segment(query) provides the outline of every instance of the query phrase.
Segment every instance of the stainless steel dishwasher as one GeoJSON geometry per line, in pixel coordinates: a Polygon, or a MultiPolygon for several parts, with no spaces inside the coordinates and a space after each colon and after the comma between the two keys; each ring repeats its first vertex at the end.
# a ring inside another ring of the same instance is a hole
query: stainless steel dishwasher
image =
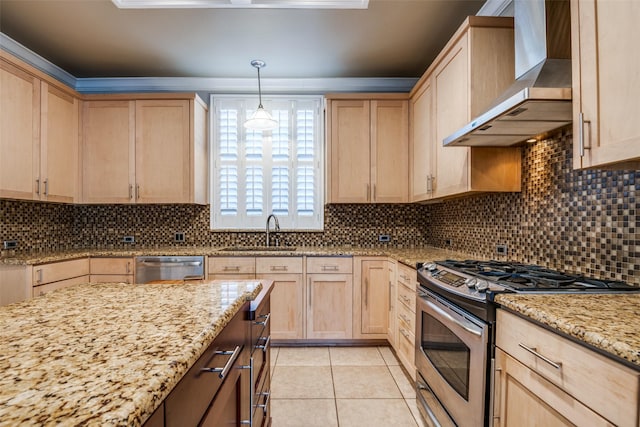
{"type": "Polygon", "coordinates": [[[164,280],[193,280],[204,279],[204,256],[140,256],[136,257],[135,276],[135,283],[145,284],[151,281],[164,280]]]}

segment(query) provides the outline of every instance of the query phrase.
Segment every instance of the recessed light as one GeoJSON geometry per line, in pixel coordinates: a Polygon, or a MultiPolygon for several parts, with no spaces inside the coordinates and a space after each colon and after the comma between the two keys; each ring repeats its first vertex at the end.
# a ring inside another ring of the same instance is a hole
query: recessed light
{"type": "Polygon", "coordinates": [[[285,8],[296,9],[300,8],[319,9],[367,9],[369,0],[111,0],[118,8],[129,9],[149,9],[172,8],[281,8],[285,8]]]}

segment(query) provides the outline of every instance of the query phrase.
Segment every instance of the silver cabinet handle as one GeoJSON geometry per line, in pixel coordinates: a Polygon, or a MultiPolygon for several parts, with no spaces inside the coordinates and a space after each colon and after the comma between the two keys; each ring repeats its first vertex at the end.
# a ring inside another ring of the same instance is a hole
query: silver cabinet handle
{"type": "Polygon", "coordinates": [[[589,140],[590,138],[590,125],[591,121],[585,120],[583,112],[580,112],[579,115],[579,153],[580,157],[584,157],[586,149],[591,149],[591,141],[589,141],[589,146],[585,146],[584,126],[586,122],[589,124],[589,140]]]}
{"type": "Polygon", "coordinates": [[[366,184],[366,188],[367,196],[366,200],[369,201],[371,200],[370,194],[371,196],[370,188],[370,184],[366,184]]]}
{"type": "Polygon", "coordinates": [[[240,270],[240,266],[224,266],[223,269],[223,271],[227,272],[230,271],[239,272],[240,270]]]}
{"type": "Polygon", "coordinates": [[[369,282],[367,278],[365,278],[365,307],[368,307],[368,302],[369,286],[369,282]]]}
{"type": "Polygon", "coordinates": [[[36,283],[40,283],[39,284],[43,282],[43,271],[42,269],[38,269],[37,272],[37,276],[36,283]]]}
{"type": "MultiPolygon", "coordinates": [[[[269,335],[266,339],[265,343],[262,345],[256,345],[255,348],[257,349],[261,349],[266,353],[270,344],[271,336],[269,335]]],[[[264,337],[263,337],[260,339],[264,339],[264,337]]]]}
{"type": "Polygon", "coordinates": [[[339,271],[339,267],[336,265],[322,265],[321,268],[322,271],[339,271]]]}
{"type": "Polygon", "coordinates": [[[129,199],[132,200],[133,198],[133,186],[131,183],[129,186],[129,199]]]}
{"type": "Polygon", "coordinates": [[[267,415],[268,411],[268,406],[270,398],[270,392],[262,392],[261,391],[260,396],[264,396],[266,397],[264,403],[265,404],[258,404],[257,403],[256,408],[260,408],[263,409],[265,417],[267,415]]]}
{"type": "Polygon", "coordinates": [[[536,357],[542,360],[552,366],[556,369],[560,370],[562,366],[562,362],[556,362],[539,353],[535,347],[529,347],[521,343],[518,343],[520,347],[534,355],[536,357]]]}
{"type": "Polygon", "coordinates": [[[47,196],[48,194],[48,181],[49,183],[48,179],[45,179],[44,182],[44,195],[47,196]]]}
{"type": "Polygon", "coordinates": [[[140,186],[138,183],[136,186],[136,200],[139,200],[140,198],[140,186]]]}
{"type": "Polygon", "coordinates": [[[125,269],[126,274],[130,274],[131,270],[131,262],[129,261],[127,261],[126,266],[126,271],[125,269]]]}
{"type": "Polygon", "coordinates": [[[404,338],[410,339],[410,335],[409,334],[404,328],[400,328],[400,333],[404,336],[406,337],[404,338]]]}
{"type": "Polygon", "coordinates": [[[270,271],[288,271],[288,266],[284,265],[279,265],[281,266],[273,265],[275,266],[270,266],[270,271]]]}
{"type": "Polygon", "coordinates": [[[312,305],[312,292],[311,279],[309,276],[308,281],[308,291],[309,295],[308,299],[309,303],[309,307],[313,306],[312,305]]]}
{"type": "Polygon", "coordinates": [[[259,316],[259,319],[264,319],[266,320],[259,321],[255,321],[254,324],[257,325],[264,326],[266,327],[269,322],[270,318],[270,313],[267,313],[269,314],[259,316]]]}
{"type": "Polygon", "coordinates": [[[373,194],[372,201],[375,201],[376,199],[376,184],[373,184],[373,194]]]}
{"type": "Polygon", "coordinates": [[[40,195],[40,179],[38,178],[35,180],[36,184],[36,194],[39,195],[40,195]]]}
{"type": "Polygon", "coordinates": [[[218,355],[229,355],[231,356],[227,362],[224,367],[220,368],[219,367],[213,368],[202,368],[201,371],[206,372],[214,373],[218,373],[220,379],[224,379],[228,373],[238,357],[241,351],[242,347],[237,345],[233,351],[217,351],[213,354],[218,355]]]}

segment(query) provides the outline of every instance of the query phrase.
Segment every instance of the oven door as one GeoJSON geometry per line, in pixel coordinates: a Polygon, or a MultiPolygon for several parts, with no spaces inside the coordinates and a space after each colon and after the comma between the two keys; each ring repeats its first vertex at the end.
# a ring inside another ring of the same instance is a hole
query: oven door
{"type": "MultiPolygon", "coordinates": [[[[437,399],[459,427],[484,426],[489,328],[487,324],[465,312],[448,301],[429,291],[420,290],[416,308],[417,324],[416,349],[416,367],[437,399]]],[[[433,413],[437,413],[434,407],[433,413]]]]}

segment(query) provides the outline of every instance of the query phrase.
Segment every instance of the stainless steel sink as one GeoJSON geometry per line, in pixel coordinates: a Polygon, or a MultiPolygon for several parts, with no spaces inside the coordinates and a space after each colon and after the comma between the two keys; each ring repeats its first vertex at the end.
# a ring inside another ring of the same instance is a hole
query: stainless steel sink
{"type": "Polygon", "coordinates": [[[233,246],[228,247],[224,247],[219,251],[230,252],[248,252],[246,251],[255,252],[278,252],[295,251],[297,247],[293,246],[233,246]]]}

